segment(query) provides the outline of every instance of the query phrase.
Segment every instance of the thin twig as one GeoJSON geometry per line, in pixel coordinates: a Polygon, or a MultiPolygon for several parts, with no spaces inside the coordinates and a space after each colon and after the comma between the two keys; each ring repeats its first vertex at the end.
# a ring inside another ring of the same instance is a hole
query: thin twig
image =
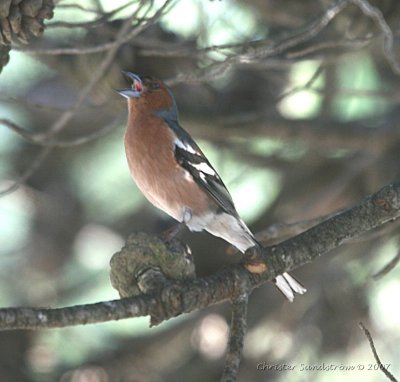
{"type": "Polygon", "coordinates": [[[84,144],[97,139],[106,135],[117,127],[121,124],[122,118],[116,118],[114,121],[98,130],[79,137],[68,140],[63,140],[55,138],[51,138],[48,133],[37,133],[31,132],[10,121],[6,119],[0,119],[0,124],[6,126],[13,131],[30,143],[34,144],[53,148],[58,147],[63,148],[76,146],[84,144]]]}
{"type": "Polygon", "coordinates": [[[71,9],[76,9],[81,10],[88,13],[100,14],[100,15],[104,14],[104,13],[95,9],[88,8],[79,4],[58,4],[57,6],[58,8],[71,9]]]}
{"type": "Polygon", "coordinates": [[[376,362],[379,366],[380,369],[390,381],[394,382],[398,382],[398,381],[394,376],[394,375],[390,373],[387,369],[382,363],[377,353],[371,334],[362,322],[359,322],[359,326],[364,333],[367,338],[369,342],[370,347],[374,356],[376,362]]]}
{"type": "Polygon", "coordinates": [[[243,114],[231,113],[230,116],[211,121],[207,116],[198,117],[191,120],[191,133],[199,138],[215,140],[222,139],[226,141],[231,137],[240,138],[259,138],[263,137],[300,141],[320,150],[328,148],[348,148],[375,153],[379,153],[400,137],[400,131],[394,123],[389,121],[374,129],[367,128],[362,121],[340,122],[331,119],[295,120],[288,121],[282,118],[274,116],[266,116],[261,112],[243,114]],[[211,123],[216,127],[212,129],[208,128],[211,123]],[[229,137],[227,136],[225,127],[229,129],[229,137]],[[323,124],[324,128],[320,129],[323,124]]]}
{"type": "MultiPolygon", "coordinates": [[[[286,222],[276,223],[271,225],[265,229],[260,231],[255,234],[256,239],[263,245],[272,245],[272,244],[286,239],[292,236],[297,235],[326,220],[345,211],[343,210],[338,210],[333,213],[305,220],[296,221],[291,223],[284,223],[286,222]]],[[[387,234],[386,230],[380,229],[370,232],[369,232],[367,236],[359,236],[349,240],[349,243],[359,243],[375,239],[387,234]]],[[[391,262],[375,275],[373,277],[377,279],[378,277],[378,273],[382,272],[391,265],[390,269],[385,272],[385,274],[392,270],[400,259],[400,252],[391,262]],[[399,258],[396,262],[397,256],[399,258]]],[[[233,252],[233,250],[229,253],[233,252]]]]}
{"type": "Polygon", "coordinates": [[[276,223],[271,225],[265,229],[256,233],[256,238],[264,245],[271,245],[272,242],[280,241],[285,238],[299,234],[316,225],[344,211],[342,209],[331,214],[316,217],[311,219],[298,221],[291,223],[284,223],[286,222],[276,223]]]}
{"type": "Polygon", "coordinates": [[[275,103],[279,103],[281,101],[285,98],[290,96],[296,93],[301,91],[310,89],[313,85],[318,79],[324,71],[325,67],[325,65],[320,63],[314,72],[304,85],[296,86],[282,93],[276,98],[275,103]]]}
{"type": "Polygon", "coordinates": [[[364,48],[370,44],[374,39],[374,37],[367,38],[350,40],[336,41],[338,40],[330,41],[326,41],[322,42],[294,51],[288,52],[285,56],[289,59],[296,59],[302,57],[307,56],[311,54],[326,50],[334,50],[340,48],[348,50],[351,49],[351,52],[364,48]]]}
{"type": "Polygon", "coordinates": [[[368,0],[350,0],[353,4],[357,6],[363,13],[373,19],[374,21],[382,31],[384,40],[383,49],[384,54],[388,62],[392,69],[395,74],[400,75],[400,63],[396,59],[394,52],[394,38],[393,33],[383,16],[379,8],[371,5],[368,0]]]}
{"type": "MultiPolygon", "coordinates": [[[[356,89],[346,88],[342,87],[344,88],[339,88],[335,89],[336,96],[348,97],[371,98],[375,98],[386,99],[390,101],[396,102],[400,102],[400,95],[399,91],[387,90],[382,89],[378,90],[374,89],[356,89]]],[[[323,94],[325,91],[325,89],[317,87],[313,87],[308,89],[309,90],[316,93],[323,94]]]]}
{"type": "Polygon", "coordinates": [[[393,270],[399,262],[400,260],[400,250],[393,259],[380,270],[377,272],[372,276],[375,281],[378,280],[389,273],[389,272],[393,270]]]}
{"type": "MultiPolygon", "coordinates": [[[[17,106],[23,106],[27,108],[37,109],[57,113],[61,113],[65,111],[65,107],[50,105],[42,103],[34,102],[28,99],[24,98],[19,98],[11,96],[8,97],[0,95],[0,102],[11,103],[19,104],[17,106]]],[[[110,102],[118,102],[116,101],[108,100],[107,102],[103,101],[99,103],[85,105],[80,108],[81,111],[92,111],[101,110],[110,102]]]]}
{"type": "Polygon", "coordinates": [[[38,169],[51,153],[53,148],[49,146],[41,150],[39,153],[27,169],[15,180],[11,184],[11,185],[0,191],[0,197],[5,196],[15,191],[19,188],[21,184],[25,183],[38,169]]]}
{"type": "MultiPolygon", "coordinates": [[[[109,19],[116,14],[136,3],[138,1],[130,1],[108,12],[104,12],[101,10],[94,9],[90,8],[87,8],[82,5],[78,4],[61,4],[57,5],[57,8],[63,8],[67,9],[70,8],[74,9],[78,9],[84,12],[90,13],[94,13],[101,16],[100,17],[99,19],[109,19]]],[[[52,23],[49,23],[45,25],[48,26],[53,25],[52,23]]]]}

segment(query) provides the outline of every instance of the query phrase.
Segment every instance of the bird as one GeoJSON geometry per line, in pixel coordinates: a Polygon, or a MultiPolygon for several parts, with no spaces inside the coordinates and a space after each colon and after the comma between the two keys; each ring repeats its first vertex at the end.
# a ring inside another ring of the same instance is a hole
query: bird
{"type": "MultiPolygon", "coordinates": [[[[223,181],[189,133],[181,127],[175,98],[170,88],[157,78],[123,71],[122,73],[131,81],[131,88],[117,90],[119,94],[127,99],[128,111],[128,119],[124,139],[124,143],[128,166],[134,181],[143,194],[152,204],[195,232],[205,230],[235,246],[240,252],[245,253],[248,248],[261,245],[238,214],[231,196],[223,181]]],[[[307,290],[296,280],[286,272],[274,278],[274,283],[289,301],[293,301],[295,294],[303,294],[307,290]]]]}

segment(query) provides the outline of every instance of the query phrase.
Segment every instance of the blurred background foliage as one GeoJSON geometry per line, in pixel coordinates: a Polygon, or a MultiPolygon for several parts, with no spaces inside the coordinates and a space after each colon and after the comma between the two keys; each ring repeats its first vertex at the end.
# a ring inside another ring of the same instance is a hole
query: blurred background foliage
{"type": "MultiPolygon", "coordinates": [[[[279,223],[292,223],[322,216],[353,205],[366,195],[400,178],[399,83],[383,52],[380,29],[355,6],[347,6],[335,20],[314,37],[280,53],[247,61],[245,54],[289,37],[319,18],[333,1],[289,0],[284,3],[267,0],[178,0],[169,4],[162,16],[119,48],[113,60],[57,137],[68,142],[112,126],[107,133],[85,143],[54,149],[19,189],[0,197],[0,306],[62,306],[118,298],[108,280],[109,260],[132,231],[160,233],[174,222],[147,202],[130,179],[124,155],[123,140],[126,104],[113,89],[126,86],[120,70],[154,75],[168,81],[177,99],[183,126],[194,135],[229,188],[240,213],[255,233],[279,223]],[[230,58],[244,58],[229,65],[230,58]]],[[[400,375],[399,267],[377,281],[371,277],[399,253],[399,224],[393,223],[294,272],[310,291],[289,305],[270,284],[252,293],[249,309],[249,328],[240,375],[241,381],[373,381],[385,379],[375,367],[370,349],[357,323],[362,320],[371,330],[383,363],[396,375],[400,375]],[[257,370],[257,363],[292,366],[293,371],[257,370]],[[315,366],[337,364],[337,371],[302,371],[302,365],[315,366]],[[339,365],[355,370],[340,370],[339,365]]],[[[0,381],[37,381],[84,382],[132,381],[217,381],[221,372],[229,327],[229,304],[224,304],[170,320],[149,330],[147,318],[80,327],[36,332],[0,332],[0,381]]],[[[76,103],[84,86],[92,79],[109,49],[98,49],[115,39],[124,21],[136,11],[134,23],[144,23],[164,5],[163,1],[58,0],[42,38],[31,38],[27,46],[14,41],[1,49],[12,49],[0,75],[0,115],[34,133],[47,134],[54,121],[76,103]]],[[[0,191],[8,189],[36,160],[44,148],[27,142],[5,126],[0,127],[0,191]]],[[[186,233],[184,239],[193,248],[198,276],[209,274],[239,259],[226,253],[227,244],[205,233],[186,233]]],[[[395,55],[399,60],[400,4],[398,0],[370,1],[381,10],[395,37],[395,55]]]]}

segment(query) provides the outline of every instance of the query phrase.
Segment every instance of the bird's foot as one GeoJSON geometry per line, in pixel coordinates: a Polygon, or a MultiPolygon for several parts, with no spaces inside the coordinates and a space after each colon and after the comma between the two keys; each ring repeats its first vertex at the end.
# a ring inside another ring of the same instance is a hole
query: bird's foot
{"type": "Polygon", "coordinates": [[[185,223],[178,223],[161,233],[160,238],[161,236],[162,241],[166,243],[167,244],[171,244],[174,240],[175,239],[179,239],[180,234],[182,233],[185,227],[185,223]]]}

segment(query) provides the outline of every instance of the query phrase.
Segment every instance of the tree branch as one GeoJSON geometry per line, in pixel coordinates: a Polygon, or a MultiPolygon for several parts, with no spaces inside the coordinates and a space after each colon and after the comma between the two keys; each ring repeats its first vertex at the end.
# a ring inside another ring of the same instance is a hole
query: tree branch
{"type": "Polygon", "coordinates": [[[388,371],[382,363],[379,357],[377,352],[371,335],[369,331],[364,325],[362,322],[359,322],[359,326],[364,333],[368,340],[371,349],[374,356],[375,360],[379,366],[380,369],[390,381],[394,382],[398,382],[398,381],[394,376],[393,374],[388,371]]]}
{"type": "MultiPolygon", "coordinates": [[[[386,186],[376,193],[367,197],[358,205],[342,212],[335,216],[313,227],[301,234],[289,239],[278,245],[264,248],[261,257],[268,268],[278,272],[272,276],[298,267],[312,261],[316,257],[326,253],[333,249],[350,240],[381,225],[394,220],[400,217],[400,183],[396,183],[391,185],[386,186]]],[[[248,250],[250,257],[258,256],[254,250],[248,250]]],[[[265,279],[265,273],[261,277],[265,279]]]]}
{"type": "Polygon", "coordinates": [[[97,139],[106,135],[122,124],[122,117],[118,117],[100,129],[69,140],[64,140],[56,138],[52,138],[50,132],[39,133],[30,131],[20,126],[9,120],[0,118],[0,125],[4,125],[30,143],[53,148],[58,147],[63,148],[81,145],[97,139]]]}
{"type": "Polygon", "coordinates": [[[388,263],[381,269],[372,276],[375,281],[383,277],[393,270],[400,261],[400,251],[399,251],[392,260],[388,263]]]}
{"type": "Polygon", "coordinates": [[[360,122],[341,122],[318,119],[310,120],[289,120],[252,113],[250,114],[234,115],[211,122],[215,129],[209,129],[210,119],[204,118],[190,121],[190,132],[199,138],[226,141],[228,131],[230,136],[247,138],[250,136],[254,138],[261,137],[276,138],[288,140],[299,140],[318,148],[345,148],[367,150],[374,152],[380,152],[400,137],[400,130],[396,124],[396,120],[376,128],[368,128],[360,122]],[[320,129],[323,124],[324,128],[320,129]]]}
{"type": "MultiPolygon", "coordinates": [[[[282,272],[291,270],[310,262],[317,257],[325,254],[349,240],[366,233],[377,227],[400,217],[400,182],[386,186],[376,193],[367,197],[359,204],[334,216],[312,228],[275,246],[264,248],[261,258],[267,268],[263,274],[253,274],[247,271],[242,264],[231,266],[207,277],[171,283],[155,293],[141,295],[124,299],[56,309],[24,308],[0,308],[0,330],[21,329],[33,329],[62,327],[151,315],[154,325],[180,314],[189,312],[231,299],[242,293],[236,280],[241,279],[249,288],[249,292],[282,272]]],[[[246,257],[251,260],[255,251],[249,250],[246,257]]]]}
{"type": "Polygon", "coordinates": [[[145,23],[136,25],[131,31],[132,22],[136,17],[141,7],[125,20],[117,34],[115,41],[111,43],[110,48],[107,53],[99,64],[95,69],[93,74],[84,88],[80,92],[76,101],[73,106],[61,114],[48,130],[47,136],[51,144],[43,148],[42,150],[34,160],[31,166],[26,169],[22,175],[7,188],[0,191],[0,197],[4,196],[16,190],[24,182],[31,177],[49,155],[52,152],[51,139],[64,129],[73,118],[76,112],[81,106],[90,94],[97,83],[104,76],[118,51],[121,45],[124,44],[127,33],[131,39],[156,22],[163,13],[165,9],[171,2],[171,0],[166,0],[162,6],[158,9],[152,18],[145,23]]]}
{"type": "Polygon", "coordinates": [[[377,25],[380,29],[383,35],[384,41],[383,48],[383,52],[385,57],[392,69],[395,74],[400,75],[400,63],[396,59],[394,52],[394,38],[393,33],[383,16],[379,8],[373,6],[366,0],[350,0],[353,4],[357,6],[364,14],[372,19],[377,25]]]}
{"type": "Polygon", "coordinates": [[[221,378],[221,382],[229,382],[237,380],[244,342],[244,338],[247,328],[247,312],[249,292],[248,291],[248,287],[242,280],[238,280],[239,285],[238,288],[241,291],[239,295],[234,298],[232,302],[232,314],[228,347],[223,374],[221,378]]]}

